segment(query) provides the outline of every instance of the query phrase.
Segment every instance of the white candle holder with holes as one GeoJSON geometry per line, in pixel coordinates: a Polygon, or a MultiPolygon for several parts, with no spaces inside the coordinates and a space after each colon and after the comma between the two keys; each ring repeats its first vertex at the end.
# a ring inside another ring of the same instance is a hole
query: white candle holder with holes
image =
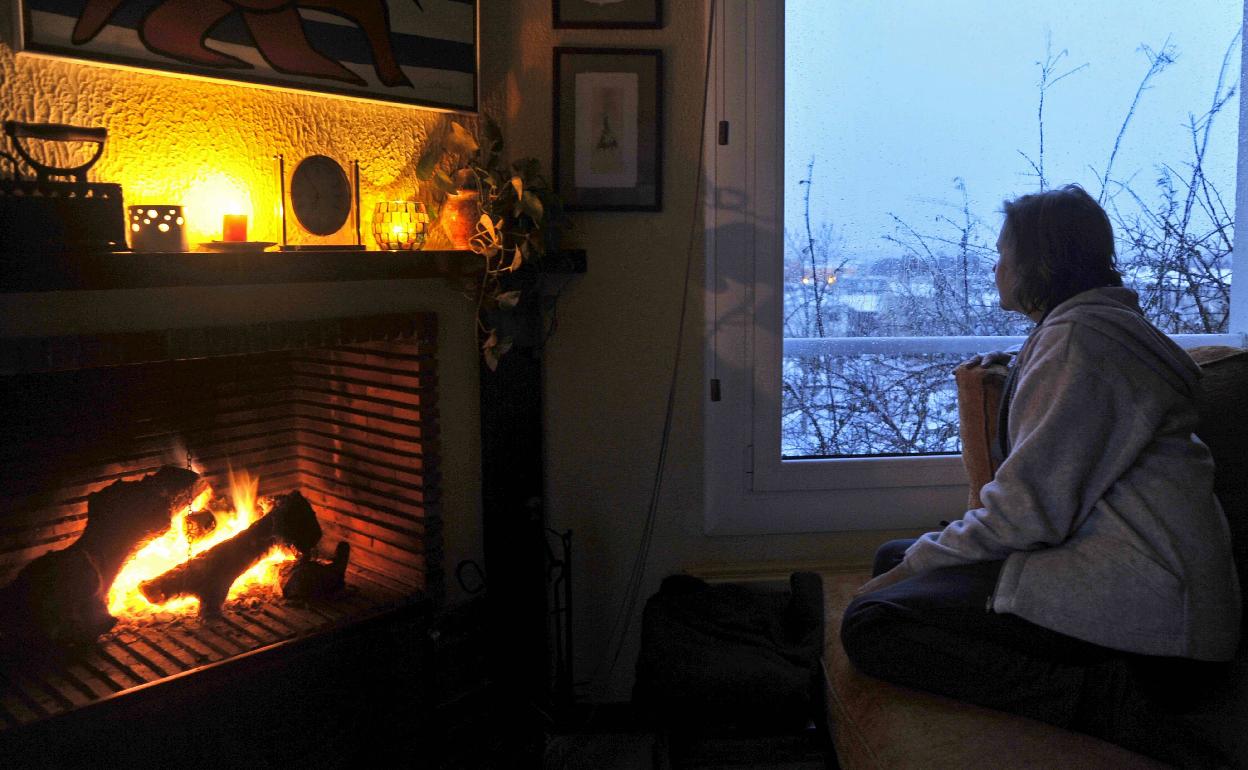
{"type": "Polygon", "coordinates": [[[129,232],[131,247],[135,252],[184,252],[188,250],[185,228],[185,220],[181,205],[128,205],[129,221],[129,232]]]}

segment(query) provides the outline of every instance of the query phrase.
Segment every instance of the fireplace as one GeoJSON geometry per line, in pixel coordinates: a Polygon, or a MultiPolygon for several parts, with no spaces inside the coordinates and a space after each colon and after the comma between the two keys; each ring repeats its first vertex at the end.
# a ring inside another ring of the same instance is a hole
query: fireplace
{"type": "MultiPolygon", "coordinates": [[[[374,668],[378,651],[392,648],[405,658],[382,670],[410,671],[421,619],[443,597],[436,388],[436,317],[418,313],[187,329],[22,339],[5,345],[0,393],[0,587],[36,558],[73,544],[86,525],[88,496],[119,481],[138,480],[164,466],[190,467],[223,493],[233,472],[258,476],[261,497],[298,492],[310,503],[323,533],[317,548],[325,558],[343,541],[350,546],[345,589],[293,602],[259,590],[226,601],[219,617],[162,611],[125,618],[91,644],[75,649],[3,647],[0,662],[0,739],[39,753],[54,736],[99,734],[102,725],[136,713],[158,735],[162,718],[205,719],[195,708],[224,687],[226,709],[245,709],[237,693],[260,682],[289,682],[291,668],[320,681],[313,691],[374,668]],[[326,674],[324,657],[342,664],[344,654],[360,665],[326,674]]],[[[246,700],[266,705],[275,688],[269,684],[246,700]]],[[[303,725],[285,714],[282,723],[303,725]]],[[[320,723],[305,729],[333,729],[320,723]]]]}

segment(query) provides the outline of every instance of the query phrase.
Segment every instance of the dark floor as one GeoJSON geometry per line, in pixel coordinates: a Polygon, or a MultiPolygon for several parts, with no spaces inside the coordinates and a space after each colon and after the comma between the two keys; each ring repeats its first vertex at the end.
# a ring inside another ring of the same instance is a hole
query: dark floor
{"type": "MultiPolygon", "coordinates": [[[[506,676],[512,669],[490,669],[488,645],[479,644],[490,637],[469,613],[444,621],[433,648],[438,673],[435,692],[443,694],[434,716],[432,733],[438,738],[439,769],[446,770],[506,768],[539,768],[546,770],[722,770],[748,768],[763,770],[835,770],[838,766],[826,728],[819,668],[810,684],[811,698],[784,697],[727,699],[742,706],[727,708],[722,699],[686,696],[666,701],[661,693],[632,703],[574,704],[560,708],[548,702],[538,703],[514,694],[531,690],[519,676],[509,686],[485,673],[489,669],[506,676]],[[765,704],[784,704],[778,711],[765,704]]],[[[759,597],[772,603],[749,608],[783,615],[790,593],[768,593],[759,597]]],[[[706,654],[720,654],[711,644],[706,654]]]]}
{"type": "Polygon", "coordinates": [[[732,729],[670,730],[655,726],[626,703],[584,706],[572,721],[548,737],[543,766],[544,770],[652,768],[656,770],[709,770],[754,768],[760,770],[835,770],[838,766],[825,730],[818,729],[813,721],[806,729],[787,732],[732,729]]]}

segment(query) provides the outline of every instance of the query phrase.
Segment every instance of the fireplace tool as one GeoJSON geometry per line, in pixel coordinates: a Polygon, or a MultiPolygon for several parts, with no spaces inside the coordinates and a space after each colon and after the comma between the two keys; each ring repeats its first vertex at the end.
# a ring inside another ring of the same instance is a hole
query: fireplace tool
{"type": "Polygon", "coordinates": [[[82,127],[60,124],[38,124],[5,120],[4,129],[14,150],[34,172],[34,179],[24,178],[16,158],[8,152],[0,153],[12,165],[12,178],[0,178],[0,232],[5,233],[0,251],[18,254],[100,253],[127,249],[121,184],[87,182],[87,171],[101,158],[108,131],[102,127],[82,127]],[[94,143],[93,155],[79,166],[61,167],[37,160],[26,145],[30,140],[94,143]]]}

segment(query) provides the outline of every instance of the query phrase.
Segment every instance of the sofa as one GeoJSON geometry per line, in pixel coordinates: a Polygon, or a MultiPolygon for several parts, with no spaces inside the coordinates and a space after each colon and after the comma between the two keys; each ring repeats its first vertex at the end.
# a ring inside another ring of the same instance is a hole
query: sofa
{"type": "MultiPolygon", "coordinates": [[[[866,768],[1159,768],[1167,765],[1101,740],[1041,722],[964,703],[874,679],[854,669],[840,643],[841,618],[856,589],[870,577],[865,571],[824,574],[826,629],[824,657],[828,721],[840,766],[846,770],[866,768]]],[[[1216,463],[1215,490],[1228,517],[1243,598],[1248,599],[1248,372],[1248,348],[1198,347],[1188,351],[1203,370],[1199,436],[1210,448],[1216,463]]],[[[1197,703],[1172,716],[1183,732],[1208,744],[1227,757],[1231,767],[1248,769],[1248,642],[1242,642],[1229,679],[1214,692],[1201,693],[1197,703]]],[[[963,456],[970,482],[969,505],[977,505],[979,488],[993,476],[989,446],[995,435],[1004,367],[977,368],[957,372],[963,456]]],[[[1195,760],[1184,765],[1203,768],[1209,763],[1195,760]]],[[[1244,621],[1248,633],[1248,609],[1244,621]]]]}

